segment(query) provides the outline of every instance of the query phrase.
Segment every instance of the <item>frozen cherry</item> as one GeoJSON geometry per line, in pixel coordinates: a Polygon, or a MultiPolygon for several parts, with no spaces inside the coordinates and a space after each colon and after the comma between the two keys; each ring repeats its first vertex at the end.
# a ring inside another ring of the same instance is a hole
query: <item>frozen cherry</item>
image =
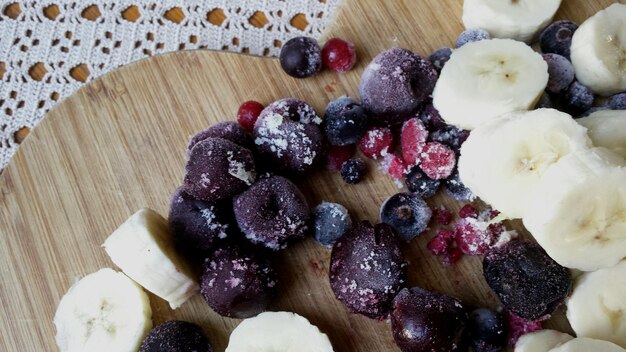
{"type": "Polygon", "coordinates": [[[322,63],[321,50],[316,40],[309,37],[297,37],[291,39],[285,43],[281,49],[280,56],[280,64],[284,71],[289,75],[296,78],[304,78],[312,76],[321,71],[322,63]]]}
{"type": "Polygon", "coordinates": [[[468,316],[466,309],[461,302],[449,296],[416,287],[410,289],[403,289],[395,298],[393,302],[393,311],[391,315],[391,323],[394,339],[401,351],[406,352],[426,351],[431,352],[448,352],[467,351],[465,332],[468,316]]]}
{"type": "Polygon", "coordinates": [[[183,186],[183,190],[194,198],[212,202],[231,197],[242,192],[250,186],[256,179],[256,174],[253,156],[249,150],[222,138],[208,138],[199,142],[191,149],[187,163],[183,186]]]}
{"type": "Polygon", "coordinates": [[[507,346],[507,329],[505,320],[502,314],[487,309],[481,308],[473,311],[469,316],[468,331],[471,341],[471,345],[474,352],[500,352],[507,346]]]}
{"type": "Polygon", "coordinates": [[[245,148],[250,149],[253,145],[251,137],[241,126],[233,122],[228,121],[215,124],[195,134],[190,140],[187,147],[187,154],[189,155],[193,147],[199,142],[208,138],[223,138],[245,148]]]}
{"type": "Polygon", "coordinates": [[[309,219],[310,211],[304,196],[295,184],[282,176],[272,176],[265,179],[261,179],[246,191],[234,198],[233,203],[233,210],[240,229],[250,241],[256,244],[261,244],[268,248],[275,250],[285,248],[290,241],[304,237],[308,228],[307,223],[309,219]]]}
{"type": "Polygon", "coordinates": [[[387,154],[392,151],[394,139],[391,130],[388,128],[384,127],[382,128],[373,128],[366,132],[359,142],[359,150],[367,157],[373,159],[377,159],[387,154]]]}
{"type": "Polygon", "coordinates": [[[432,211],[420,196],[409,193],[399,193],[390,197],[382,204],[380,213],[381,221],[386,224],[390,225],[394,229],[397,236],[404,241],[409,241],[418,236],[425,231],[432,216],[432,211]]]}
{"type": "Polygon", "coordinates": [[[151,329],[143,341],[138,352],[212,352],[213,350],[208,340],[199,326],[193,323],[176,320],[170,320],[151,329]]]}
{"type": "Polygon", "coordinates": [[[277,276],[266,254],[260,250],[230,243],[215,250],[206,260],[203,266],[201,278],[200,289],[202,295],[209,306],[220,315],[230,317],[242,319],[254,316],[266,310],[268,306],[276,294],[276,288],[277,276]]]}
{"type": "Polygon", "coordinates": [[[408,50],[400,48],[393,48],[378,55],[366,68],[361,78],[359,89],[363,107],[367,110],[378,123],[390,125],[400,123],[415,114],[420,106],[433,91],[438,75],[436,70],[428,60],[408,50]]]}
{"type": "Polygon", "coordinates": [[[402,156],[405,162],[409,165],[415,165],[419,162],[419,157],[426,144],[428,136],[428,131],[422,121],[417,118],[411,118],[404,123],[401,130],[401,136],[402,156]]]}
{"type": "Polygon", "coordinates": [[[368,222],[362,222],[348,232],[334,244],[332,251],[329,276],[331,287],[335,295],[351,312],[361,314],[371,318],[382,319],[388,315],[392,308],[392,301],[394,297],[403,286],[405,279],[405,262],[396,239],[390,227],[383,224],[373,226],[368,222]]]}
{"type": "Polygon", "coordinates": [[[328,40],[322,49],[322,60],[324,66],[340,73],[344,73],[350,71],[354,66],[356,62],[356,52],[353,43],[337,38],[333,38],[328,40]]]}
{"type": "Polygon", "coordinates": [[[330,247],[334,245],[338,239],[342,237],[350,228],[352,223],[348,210],[342,205],[335,203],[323,202],[315,208],[313,214],[314,236],[316,241],[325,246],[330,247]]]}
{"type": "Polygon", "coordinates": [[[570,292],[572,285],[572,279],[569,270],[561,266],[548,256],[544,250],[536,243],[524,240],[514,240],[499,246],[494,247],[489,250],[483,260],[483,274],[488,284],[500,299],[503,305],[509,310],[521,317],[528,320],[536,320],[551,313],[562,304],[564,300],[570,292]]]}
{"type": "Polygon", "coordinates": [[[341,174],[342,178],[346,183],[351,184],[357,184],[363,180],[367,173],[367,165],[362,159],[358,158],[352,158],[343,163],[341,170],[341,174]]]}
{"type": "Polygon", "coordinates": [[[439,180],[448,178],[453,172],[455,170],[456,160],[456,156],[453,150],[443,144],[436,142],[430,142],[425,145],[419,156],[420,161],[419,166],[424,173],[431,179],[439,180]]]}
{"type": "Polygon", "coordinates": [[[423,198],[430,198],[436,194],[441,185],[441,181],[431,179],[422,172],[419,167],[413,167],[406,177],[406,183],[408,190],[418,195],[423,198]]]}
{"type": "Polygon", "coordinates": [[[365,111],[353,98],[347,97],[343,97],[329,103],[326,109],[323,122],[323,128],[327,140],[331,145],[340,146],[353,144],[357,143],[363,134],[367,131],[368,125],[368,118],[365,111]]]}
{"type": "Polygon", "coordinates": [[[245,101],[239,108],[237,115],[237,120],[240,125],[248,132],[252,132],[254,125],[260,114],[264,108],[262,104],[256,101],[245,101]]]}
{"type": "Polygon", "coordinates": [[[418,118],[422,121],[427,129],[432,132],[445,128],[448,126],[445,122],[441,116],[439,112],[432,104],[433,103],[429,103],[425,105],[423,110],[418,114],[418,118]]]}
{"type": "Polygon", "coordinates": [[[262,112],[259,117],[259,119],[268,115],[273,115],[277,114],[286,119],[306,124],[310,124],[321,125],[322,120],[313,107],[304,101],[294,98],[282,98],[268,105],[262,112]]]}

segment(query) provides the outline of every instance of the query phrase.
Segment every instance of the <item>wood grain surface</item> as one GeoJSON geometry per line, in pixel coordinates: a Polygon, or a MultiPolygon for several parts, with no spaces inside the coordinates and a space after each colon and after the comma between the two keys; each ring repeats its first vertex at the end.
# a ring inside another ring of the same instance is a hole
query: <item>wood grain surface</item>
{"type": "MultiPolygon", "coordinates": [[[[321,113],[329,101],[343,95],[356,95],[360,75],[367,63],[379,52],[393,46],[407,47],[425,56],[440,46],[451,46],[462,27],[460,20],[462,0],[347,0],[327,34],[352,40],[358,48],[359,63],[353,71],[342,76],[329,71],[307,80],[294,80],[283,73],[277,60],[205,51],[182,52],[154,57],[128,66],[92,82],[54,108],[24,143],[0,177],[0,273],[0,351],[56,351],[52,321],[59,299],[76,279],[103,267],[115,267],[100,246],[105,238],[120,224],[140,207],[151,207],[166,216],[170,194],[182,181],[186,142],[193,133],[217,121],[232,120],[241,102],[252,98],[267,104],[279,98],[291,96],[306,99],[321,113]]],[[[307,239],[277,254],[277,268],[280,273],[279,296],[270,309],[294,311],[305,316],[327,333],[337,351],[396,351],[388,322],[379,322],[348,313],[334,297],[327,279],[330,252],[307,239]]],[[[424,248],[431,234],[427,233],[402,248],[409,262],[409,284],[437,290],[456,296],[471,306],[497,307],[497,299],[488,289],[482,277],[479,258],[465,258],[457,266],[445,267],[424,248]]],[[[395,185],[372,165],[366,181],[356,186],[346,186],[337,174],[319,172],[299,182],[312,206],[323,200],[344,203],[358,220],[378,221],[378,208],[384,199],[398,191],[395,185]]],[[[163,300],[151,295],[155,324],[174,318],[196,322],[203,327],[218,352],[225,349],[230,332],[239,320],[223,318],[212,312],[199,295],[174,312],[163,300]]],[[[614,1],[604,0],[566,0],[557,17],[581,21],[614,1]]],[[[434,207],[442,204],[455,211],[461,205],[441,194],[429,202],[434,207]]],[[[562,309],[548,322],[548,326],[569,330],[562,309]]],[[[514,227],[523,232],[518,222],[514,227]]]]}

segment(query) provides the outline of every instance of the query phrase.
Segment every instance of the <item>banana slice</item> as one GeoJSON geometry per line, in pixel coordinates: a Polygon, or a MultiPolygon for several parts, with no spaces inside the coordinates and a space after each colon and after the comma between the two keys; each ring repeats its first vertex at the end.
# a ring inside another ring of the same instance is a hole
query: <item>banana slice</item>
{"type": "Polygon", "coordinates": [[[536,187],[532,201],[523,218],[523,223],[537,241],[555,261],[566,267],[587,271],[592,271],[613,266],[626,257],[626,160],[604,148],[596,148],[577,152],[564,157],[545,172],[536,187]]]}
{"type": "Polygon", "coordinates": [[[515,352],[548,352],[552,349],[557,347],[568,341],[574,339],[571,335],[554,330],[546,329],[526,334],[520,337],[515,346],[515,352]]]}
{"type": "Polygon", "coordinates": [[[607,341],[597,340],[583,337],[573,339],[557,347],[550,350],[549,352],[625,352],[626,350],[610,342],[607,341]]]}
{"type": "Polygon", "coordinates": [[[589,136],[595,146],[606,148],[622,156],[626,159],[626,110],[603,110],[598,111],[576,121],[588,129],[589,136]]]}
{"type": "Polygon", "coordinates": [[[253,318],[243,320],[233,331],[230,336],[226,352],[332,352],[333,348],[326,334],[322,333],[318,328],[310,323],[306,318],[291,312],[264,312],[253,318]]]}
{"type": "Polygon", "coordinates": [[[622,261],[616,266],[585,274],[576,280],[573,293],[567,302],[567,317],[573,329],[579,337],[587,337],[609,341],[626,348],[626,261],[622,261]]]}
{"type": "Polygon", "coordinates": [[[469,43],[453,51],[450,59],[443,68],[433,94],[433,104],[445,121],[463,129],[473,129],[481,124],[513,111],[527,110],[534,106],[541,96],[548,82],[548,66],[541,56],[524,43],[508,39],[492,39],[469,43]]]}
{"type": "Polygon", "coordinates": [[[553,109],[539,109],[533,111],[509,113],[496,120],[488,122],[473,130],[467,140],[462,146],[458,167],[461,180],[472,192],[509,218],[518,218],[522,216],[530,204],[533,192],[543,173],[561,158],[573,151],[591,148],[591,143],[586,133],[586,129],[578,124],[568,115],[553,109]]]}
{"type": "Polygon", "coordinates": [[[602,95],[609,95],[626,91],[626,4],[616,3],[599,12],[585,21],[573,35],[571,49],[571,59],[577,79],[596,93],[602,95]]]}
{"type": "Polygon", "coordinates": [[[462,19],[466,29],[477,28],[486,29],[494,38],[509,38],[522,41],[529,42],[533,39],[537,32],[546,26],[551,21],[561,4],[561,0],[516,0],[512,1],[492,0],[464,0],[462,19]]]}
{"type": "Polygon", "coordinates": [[[121,268],[123,272],[150,292],[168,301],[172,309],[176,309],[200,290],[193,278],[192,271],[184,261],[175,251],[171,236],[168,232],[168,222],[161,216],[152,210],[145,208],[138,211],[107,238],[103,245],[106,251],[116,265],[121,268]]]}
{"type": "Polygon", "coordinates": [[[152,314],[149,299],[141,287],[122,273],[107,268],[88,275],[75,283],[61,299],[54,318],[54,323],[57,329],[56,340],[59,349],[63,352],[82,352],[86,351],[95,352],[136,352],[144,338],[152,326],[151,318],[152,314]]]}

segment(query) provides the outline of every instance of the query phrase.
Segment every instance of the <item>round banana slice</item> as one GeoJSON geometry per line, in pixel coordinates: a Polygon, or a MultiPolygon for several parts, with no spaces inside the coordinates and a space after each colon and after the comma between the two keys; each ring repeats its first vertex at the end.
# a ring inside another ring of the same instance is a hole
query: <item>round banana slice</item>
{"type": "Polygon", "coordinates": [[[565,267],[587,271],[592,271],[613,266],[626,257],[626,161],[618,155],[604,148],[596,148],[576,152],[564,157],[546,171],[537,186],[531,203],[523,218],[524,224],[538,242],[554,260],[565,267]]]}
{"type": "Polygon", "coordinates": [[[622,261],[616,266],[585,274],[578,278],[575,283],[573,293],[567,303],[567,317],[573,329],[579,337],[587,337],[609,341],[626,348],[626,261],[622,261]]]}
{"type": "Polygon", "coordinates": [[[519,0],[513,1],[491,0],[464,0],[462,19],[466,29],[475,28],[479,28],[487,30],[493,37],[500,38],[509,38],[527,42],[530,42],[538,31],[545,27],[552,19],[561,4],[561,0],[519,0]]]}
{"type": "Polygon", "coordinates": [[[82,352],[86,351],[95,352],[136,352],[144,338],[152,326],[151,318],[152,314],[149,299],[141,287],[122,273],[107,268],[88,275],[75,283],[61,299],[54,318],[54,323],[57,329],[56,342],[62,352],[82,352]]]}
{"type": "Polygon", "coordinates": [[[604,110],[598,111],[576,121],[588,129],[588,134],[592,141],[594,146],[606,148],[622,156],[626,159],[626,110],[604,110]]]}
{"type": "Polygon", "coordinates": [[[557,347],[568,341],[574,339],[571,335],[554,330],[546,329],[522,335],[515,345],[515,352],[548,352],[552,349],[557,347]]]}
{"type": "Polygon", "coordinates": [[[571,60],[574,67],[576,76],[579,81],[590,88],[596,93],[602,95],[609,95],[626,91],[626,4],[615,3],[586,20],[573,35],[571,49],[571,60]]]}
{"type": "Polygon", "coordinates": [[[230,336],[226,352],[291,352],[295,351],[302,352],[332,352],[333,348],[327,336],[305,318],[294,313],[288,312],[264,312],[253,318],[243,320],[233,331],[230,336]]]}
{"type": "Polygon", "coordinates": [[[491,39],[469,43],[453,51],[450,59],[443,68],[433,94],[433,104],[445,121],[463,129],[473,129],[486,122],[513,111],[527,110],[533,107],[543,93],[548,81],[548,66],[541,56],[524,43],[508,39],[491,39]]]}
{"type": "Polygon", "coordinates": [[[557,347],[550,350],[549,352],[625,352],[626,350],[610,342],[607,341],[597,340],[583,337],[573,339],[557,347]]]}
{"type": "Polygon", "coordinates": [[[496,120],[488,122],[473,130],[469,137],[462,147],[458,167],[462,182],[476,195],[510,218],[520,218],[528,208],[535,188],[544,172],[561,158],[573,151],[589,149],[591,144],[584,127],[580,126],[568,115],[553,109],[539,109],[534,111],[508,113],[496,120]]]}

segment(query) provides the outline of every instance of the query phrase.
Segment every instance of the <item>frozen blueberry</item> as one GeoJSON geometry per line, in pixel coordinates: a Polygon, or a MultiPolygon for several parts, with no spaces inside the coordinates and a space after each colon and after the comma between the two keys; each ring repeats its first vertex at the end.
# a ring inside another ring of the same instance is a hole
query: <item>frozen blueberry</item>
{"type": "Polygon", "coordinates": [[[297,99],[282,99],[271,104],[263,110],[255,124],[254,134],[256,149],[262,159],[286,171],[303,172],[312,169],[321,157],[323,145],[323,138],[322,133],[317,125],[321,123],[321,119],[315,112],[311,106],[297,99]]]}
{"type": "Polygon", "coordinates": [[[491,39],[491,35],[487,31],[483,29],[468,29],[460,34],[456,41],[456,48],[459,48],[470,42],[474,42],[491,39]]]}
{"type": "Polygon", "coordinates": [[[609,108],[613,110],[626,110],[626,93],[621,93],[612,96],[609,98],[608,103],[609,108]]]}
{"type": "Polygon", "coordinates": [[[465,130],[461,130],[454,126],[449,125],[433,132],[429,135],[429,140],[434,142],[438,142],[447,146],[453,149],[454,151],[459,152],[462,145],[469,136],[469,131],[465,130]]]}
{"type": "Polygon", "coordinates": [[[569,60],[570,58],[570,51],[573,34],[577,30],[578,25],[572,21],[562,20],[561,21],[557,21],[547,26],[541,33],[539,38],[541,50],[544,53],[553,53],[561,55],[569,60]]]}
{"type": "Polygon", "coordinates": [[[187,147],[187,154],[189,155],[193,147],[199,142],[208,138],[222,138],[230,141],[245,148],[250,149],[253,147],[252,139],[248,133],[237,123],[227,121],[229,122],[221,122],[213,125],[195,134],[190,140],[187,147]]]}
{"type": "Polygon", "coordinates": [[[427,60],[408,50],[400,48],[393,48],[378,55],[366,68],[361,78],[359,90],[363,106],[377,123],[390,125],[398,124],[411,117],[415,114],[420,106],[433,91],[438,75],[433,65],[427,60]]]}
{"type": "Polygon", "coordinates": [[[143,341],[138,352],[213,352],[212,347],[201,328],[196,324],[188,322],[176,320],[170,320],[151,329],[143,341]]]}
{"type": "Polygon", "coordinates": [[[575,81],[568,88],[563,96],[562,100],[563,108],[569,113],[574,116],[580,115],[582,113],[590,109],[592,106],[595,98],[593,93],[590,89],[579,82],[575,81]]]}
{"type": "Polygon", "coordinates": [[[420,113],[418,117],[424,124],[427,129],[432,132],[442,129],[446,128],[448,126],[445,122],[436,108],[431,104],[433,103],[428,103],[420,113]]]}
{"type": "Polygon", "coordinates": [[[187,163],[183,186],[183,190],[194,198],[212,202],[228,198],[240,193],[249,187],[256,180],[256,172],[253,155],[249,150],[223,138],[208,138],[199,142],[191,149],[187,163]]]}
{"type": "Polygon", "coordinates": [[[473,201],[476,197],[469,188],[468,188],[461,182],[459,174],[457,169],[445,182],[446,191],[450,196],[459,201],[473,201]]]}
{"type": "Polygon", "coordinates": [[[259,180],[246,191],[234,198],[233,203],[233,208],[236,220],[241,230],[249,240],[256,244],[261,244],[268,248],[275,250],[285,248],[290,241],[304,237],[308,228],[307,224],[310,214],[309,208],[304,196],[295,184],[282,176],[272,176],[268,178],[259,180]]]}
{"type": "Polygon", "coordinates": [[[437,50],[430,55],[429,60],[438,72],[440,72],[449,59],[452,53],[452,49],[447,47],[444,47],[437,50]]]}
{"type": "Polygon", "coordinates": [[[449,296],[436,292],[429,291],[418,287],[403,289],[395,298],[393,302],[393,311],[391,315],[391,325],[394,339],[401,351],[406,352],[426,351],[431,352],[458,352],[467,350],[467,344],[465,332],[468,316],[467,311],[461,302],[449,296]]]}
{"type": "Polygon", "coordinates": [[[536,320],[553,312],[557,307],[561,305],[571,290],[572,280],[569,270],[563,267],[550,258],[546,253],[537,243],[525,240],[514,240],[500,246],[492,247],[486,254],[483,261],[483,274],[488,284],[498,297],[506,308],[522,318],[529,320],[536,320]]]}
{"type": "Polygon", "coordinates": [[[331,287],[335,295],[351,312],[361,314],[374,319],[384,319],[392,309],[392,300],[404,285],[406,273],[404,269],[406,265],[397,241],[390,227],[384,224],[380,224],[373,226],[368,222],[362,222],[350,230],[341,238],[337,241],[332,250],[329,275],[331,287]]]}
{"type": "Polygon", "coordinates": [[[432,211],[420,196],[409,193],[399,193],[388,198],[381,206],[380,217],[382,222],[389,225],[394,229],[397,236],[402,240],[409,241],[418,236],[425,231],[432,216],[432,211]]]}
{"type": "Polygon", "coordinates": [[[470,338],[472,348],[474,352],[498,352],[503,351],[507,344],[507,333],[506,322],[502,314],[487,309],[481,308],[473,311],[469,316],[468,331],[470,338]]]}
{"type": "Polygon", "coordinates": [[[549,80],[546,89],[549,92],[555,94],[559,94],[566,90],[575,79],[574,67],[568,59],[560,55],[552,53],[542,55],[544,60],[547,62],[548,66],[549,80]]]}
{"type": "Polygon", "coordinates": [[[254,316],[266,310],[268,306],[276,295],[276,288],[277,276],[267,254],[257,248],[250,248],[244,245],[230,243],[215,250],[206,260],[203,266],[200,284],[200,292],[207,303],[214,311],[223,316],[242,319],[254,316]]]}
{"type": "Polygon", "coordinates": [[[549,94],[545,93],[543,93],[535,107],[535,109],[546,108],[555,108],[555,104],[549,94]]]}
{"type": "Polygon", "coordinates": [[[321,50],[316,40],[308,37],[296,37],[286,42],[281,49],[280,56],[280,64],[284,71],[289,75],[296,78],[304,78],[312,76],[319,72],[322,66],[322,61],[321,50]]]}
{"type": "Polygon", "coordinates": [[[423,198],[430,198],[436,194],[441,185],[441,180],[434,180],[429,178],[421,171],[419,167],[413,167],[406,177],[406,183],[408,190],[418,195],[423,198]]]}
{"type": "Polygon", "coordinates": [[[358,158],[352,158],[343,163],[340,171],[342,178],[346,183],[351,184],[356,184],[362,181],[362,179],[366,176],[367,170],[367,165],[362,159],[358,158]]]}
{"type": "Polygon", "coordinates": [[[314,237],[317,242],[327,247],[333,246],[336,242],[342,236],[350,229],[352,222],[347,209],[342,205],[335,203],[323,202],[316,207],[313,214],[314,232],[314,237]]]}
{"type": "Polygon", "coordinates": [[[329,103],[326,109],[323,126],[326,138],[331,145],[338,146],[348,145],[357,143],[361,137],[368,129],[368,118],[365,111],[353,98],[347,97],[343,97],[329,103]]]}

